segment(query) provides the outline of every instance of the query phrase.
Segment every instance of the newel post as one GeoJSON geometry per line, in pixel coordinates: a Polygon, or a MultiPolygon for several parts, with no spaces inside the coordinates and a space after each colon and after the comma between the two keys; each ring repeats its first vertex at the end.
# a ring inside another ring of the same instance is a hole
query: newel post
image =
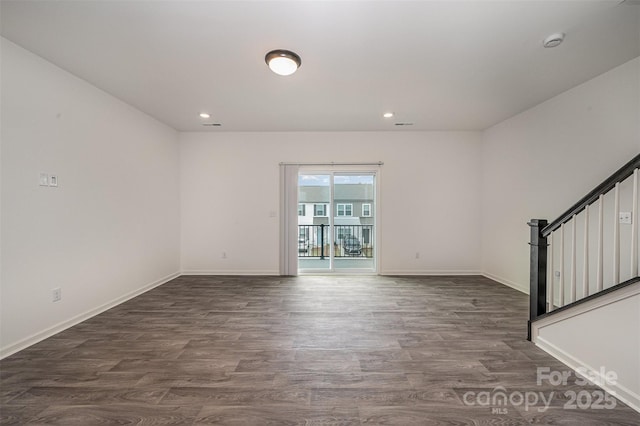
{"type": "Polygon", "coordinates": [[[547,283],[547,238],[542,236],[542,229],[548,225],[547,220],[541,219],[532,219],[528,224],[531,230],[530,245],[530,318],[528,324],[528,340],[531,341],[531,324],[539,316],[546,313],[547,308],[546,303],[547,297],[546,293],[547,283]]]}

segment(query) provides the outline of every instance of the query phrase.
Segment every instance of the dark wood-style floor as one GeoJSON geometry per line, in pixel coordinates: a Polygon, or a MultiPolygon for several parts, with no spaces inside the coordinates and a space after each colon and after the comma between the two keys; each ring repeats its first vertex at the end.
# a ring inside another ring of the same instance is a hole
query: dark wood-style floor
{"type": "Polygon", "coordinates": [[[189,424],[264,425],[457,425],[496,424],[640,425],[640,415],[619,402],[615,409],[565,409],[567,390],[597,392],[598,387],[579,387],[571,380],[566,386],[536,385],[536,367],[549,367],[551,371],[569,371],[566,367],[525,340],[528,303],[526,295],[481,277],[290,277],[181,277],[1,361],[1,424],[120,425],[189,424]],[[516,396],[542,392],[552,402],[546,412],[542,402],[527,409],[516,396]],[[480,395],[494,395],[501,391],[512,397],[512,404],[501,405],[499,400],[486,406],[480,395]]]}

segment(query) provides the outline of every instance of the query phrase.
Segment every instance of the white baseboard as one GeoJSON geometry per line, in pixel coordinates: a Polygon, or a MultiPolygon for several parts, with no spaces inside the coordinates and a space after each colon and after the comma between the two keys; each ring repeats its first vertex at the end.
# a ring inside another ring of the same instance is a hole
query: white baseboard
{"type": "MultiPolygon", "coordinates": [[[[464,276],[483,275],[479,271],[471,270],[472,271],[464,270],[387,270],[370,274],[374,275],[393,276],[391,275],[404,276],[464,276]]],[[[280,276],[279,271],[271,270],[183,270],[181,275],[201,275],[222,276],[226,275],[235,276],[240,276],[244,275],[251,276],[259,275],[270,276],[280,276]]],[[[323,271],[303,273],[299,275],[324,275],[323,271]]],[[[355,271],[342,271],[337,274],[360,274],[360,272],[355,271]]],[[[337,275],[333,271],[330,275],[337,275]]]]}
{"type": "MultiPolygon", "coordinates": [[[[374,275],[378,275],[419,276],[464,276],[483,275],[480,271],[474,270],[385,270],[377,273],[371,273],[374,275]]],[[[222,276],[226,275],[235,276],[240,276],[244,275],[251,276],[261,275],[270,276],[278,276],[281,274],[276,270],[187,270],[182,271],[181,275],[201,275],[222,276]]],[[[316,272],[312,272],[300,275],[314,275],[316,272]]],[[[318,271],[318,274],[322,274],[322,271],[318,271]]],[[[346,271],[352,273],[355,271],[346,271]]],[[[330,274],[335,276],[335,273],[330,274]]]]}
{"type": "Polygon", "coordinates": [[[601,375],[601,371],[575,357],[542,338],[538,336],[535,340],[536,346],[548,353],[575,371],[579,368],[583,369],[587,369],[590,377],[594,377],[598,381],[597,385],[623,402],[633,409],[640,412],[640,395],[616,382],[613,386],[601,375]]]}
{"type": "Polygon", "coordinates": [[[180,276],[180,272],[176,272],[148,284],[97,307],[73,317],[23,339],[6,347],[0,349],[0,359],[2,359],[39,342],[60,332],[116,306],[165,283],[180,276]]]}
{"type": "Polygon", "coordinates": [[[379,275],[388,276],[414,276],[412,275],[419,276],[466,276],[481,275],[480,271],[470,270],[383,270],[379,272],[379,275]]]}
{"type": "Polygon", "coordinates": [[[269,276],[275,276],[279,275],[279,271],[271,270],[183,270],[181,275],[203,275],[222,276],[226,275],[235,276],[240,276],[244,275],[251,276],[258,276],[262,275],[269,276]]]}
{"type": "Polygon", "coordinates": [[[517,283],[495,275],[486,272],[482,272],[481,275],[499,283],[507,286],[524,293],[529,295],[529,290],[527,286],[524,286],[517,283]]]}

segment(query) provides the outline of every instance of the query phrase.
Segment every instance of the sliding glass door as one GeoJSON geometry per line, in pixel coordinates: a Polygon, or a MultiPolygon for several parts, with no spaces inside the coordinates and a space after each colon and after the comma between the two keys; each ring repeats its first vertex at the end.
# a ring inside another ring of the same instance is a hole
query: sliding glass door
{"type": "Polygon", "coordinates": [[[376,239],[375,214],[376,208],[375,173],[320,172],[299,174],[298,191],[298,266],[300,272],[328,272],[371,273],[376,271],[376,252],[375,243],[376,239]]]}
{"type": "Polygon", "coordinates": [[[326,272],[332,269],[332,256],[331,219],[330,214],[331,210],[332,188],[331,181],[333,177],[329,174],[301,174],[299,176],[298,193],[298,271],[313,271],[326,272]]]}
{"type": "Polygon", "coordinates": [[[333,179],[333,207],[334,271],[364,271],[373,272],[375,268],[374,255],[375,190],[374,183],[375,174],[334,174],[333,179]]]}

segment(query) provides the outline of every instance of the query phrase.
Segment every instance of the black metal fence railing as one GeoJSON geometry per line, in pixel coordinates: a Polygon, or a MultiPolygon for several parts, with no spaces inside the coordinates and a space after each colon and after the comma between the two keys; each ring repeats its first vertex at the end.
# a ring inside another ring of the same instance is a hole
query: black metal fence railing
{"type": "Polygon", "coordinates": [[[374,253],[374,225],[334,225],[332,230],[330,225],[298,225],[298,253],[299,257],[310,258],[318,258],[322,259],[330,257],[331,249],[331,234],[333,238],[333,252],[334,257],[359,257],[372,258],[374,253]]]}

